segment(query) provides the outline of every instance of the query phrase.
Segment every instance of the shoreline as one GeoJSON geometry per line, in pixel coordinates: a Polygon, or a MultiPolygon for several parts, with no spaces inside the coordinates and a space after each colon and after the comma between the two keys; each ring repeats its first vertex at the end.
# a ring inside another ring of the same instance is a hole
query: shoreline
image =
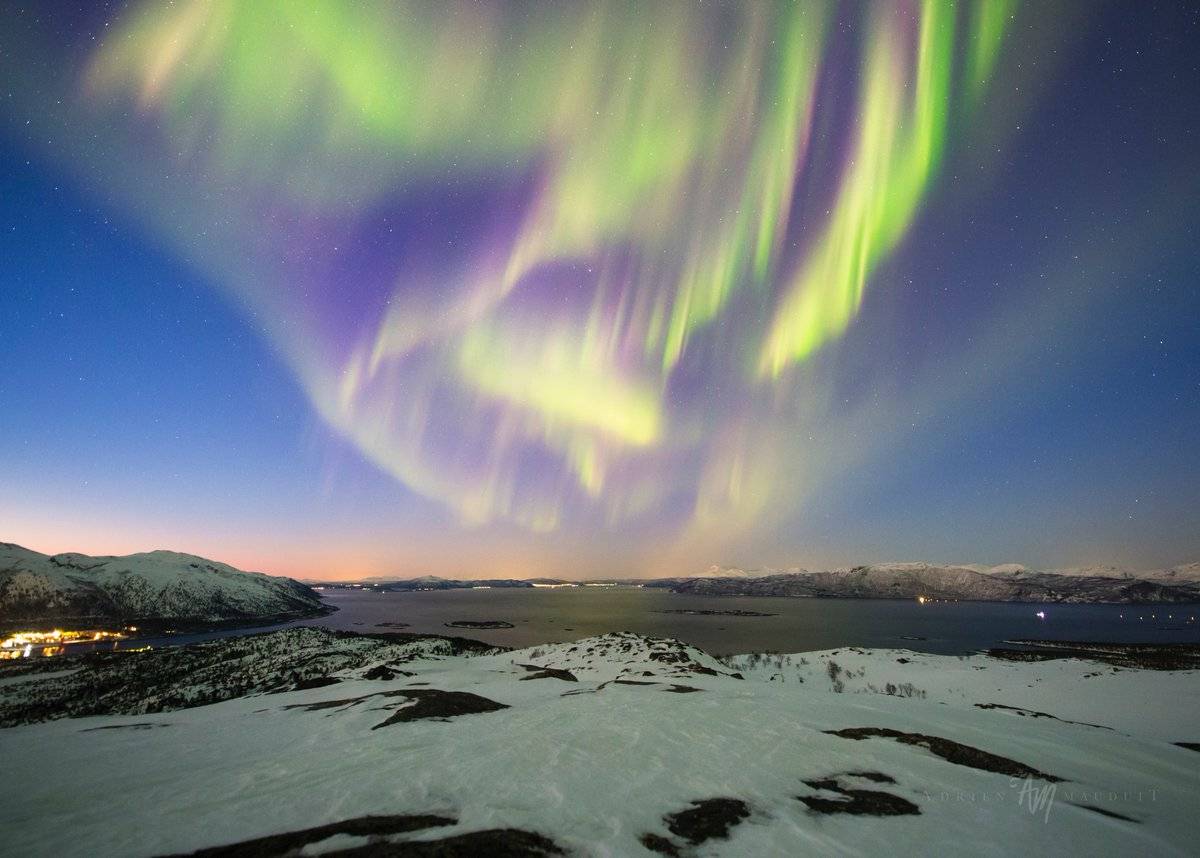
{"type": "Polygon", "coordinates": [[[313,619],[331,615],[341,610],[340,605],[322,604],[321,609],[308,612],[295,611],[264,615],[233,617],[222,620],[210,620],[193,617],[170,618],[156,617],[116,617],[104,615],[76,616],[69,617],[53,616],[39,618],[29,617],[6,618],[0,622],[0,635],[32,626],[49,626],[67,631],[88,630],[103,626],[116,626],[122,628],[136,627],[139,637],[143,631],[158,636],[174,633],[186,634],[274,625],[300,620],[313,619]]]}

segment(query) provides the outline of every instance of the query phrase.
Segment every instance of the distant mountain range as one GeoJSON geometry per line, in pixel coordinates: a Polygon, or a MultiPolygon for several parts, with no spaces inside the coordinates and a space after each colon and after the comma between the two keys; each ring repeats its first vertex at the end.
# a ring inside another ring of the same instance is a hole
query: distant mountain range
{"type": "Polygon", "coordinates": [[[1140,572],[1108,566],[1046,570],[1033,570],[1019,564],[991,565],[941,565],[917,562],[868,565],[813,572],[802,568],[747,570],[713,565],[698,575],[651,579],[608,579],[576,581],[557,579],[447,579],[433,576],[405,579],[391,577],[369,578],[354,583],[332,582],[327,587],[365,587],[388,591],[506,588],[611,584],[631,585],[704,595],[740,595],[863,598],[917,598],[995,601],[1127,603],[1177,603],[1200,602],[1200,563],[1140,572]]]}
{"type": "Polygon", "coordinates": [[[8,543],[0,543],[0,625],[11,626],[25,622],[57,622],[76,625],[97,622],[150,625],[168,621],[174,626],[270,622],[330,613],[315,590],[292,579],[245,571],[198,556],[167,551],[155,551],[118,557],[95,557],[73,553],[50,556],[8,543]]]}
{"type": "Polygon", "coordinates": [[[340,587],[364,585],[376,590],[391,591],[436,590],[487,588],[530,588],[549,579],[532,579],[528,580],[508,579],[448,579],[435,576],[421,576],[413,578],[403,578],[382,576],[359,579],[354,582],[343,582],[307,581],[309,583],[326,587],[340,587]]]}
{"type": "Polygon", "coordinates": [[[796,569],[784,571],[768,570],[749,572],[739,569],[724,570],[702,577],[663,579],[645,582],[645,586],[670,589],[674,592],[707,595],[744,595],[808,597],[915,598],[1031,602],[1160,603],[1200,602],[1200,563],[1149,572],[1136,573],[1111,567],[1038,571],[1013,564],[998,566],[946,566],[923,563],[897,563],[863,566],[818,572],[796,569]]]}
{"type": "MultiPolygon", "coordinates": [[[[80,626],[97,623],[181,628],[262,624],[330,613],[316,590],[295,580],[246,571],[198,556],[167,551],[155,551],[119,557],[93,557],[75,553],[49,556],[10,543],[0,543],[0,627],[13,628],[30,622],[80,626]]],[[[1200,563],[1140,573],[1109,566],[1038,571],[1014,564],[995,566],[894,563],[821,571],[710,567],[699,575],[656,579],[614,579],[571,582],[552,578],[520,579],[373,578],[354,583],[326,582],[324,588],[365,587],[379,591],[395,591],[564,586],[633,585],[701,595],[938,599],[995,601],[1107,603],[1200,603],[1200,563]]]]}

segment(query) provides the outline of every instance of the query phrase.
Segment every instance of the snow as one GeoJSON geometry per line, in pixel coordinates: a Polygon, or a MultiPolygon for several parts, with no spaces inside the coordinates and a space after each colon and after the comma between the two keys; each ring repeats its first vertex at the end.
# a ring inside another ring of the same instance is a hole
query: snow
{"type": "Polygon", "coordinates": [[[1151,578],[1191,581],[1200,581],[1200,562],[1178,565],[1172,568],[1150,573],[1151,578]]]}
{"type": "MultiPolygon", "coordinates": [[[[1123,568],[1109,565],[1095,565],[1082,567],[1069,567],[1050,570],[1053,574],[1075,577],[1128,578],[1138,577],[1135,573],[1123,568]]],[[[1155,572],[1141,573],[1141,577],[1149,577],[1156,576],[1155,572]]]]}
{"type": "Polygon", "coordinates": [[[748,571],[735,567],[724,566],[713,564],[697,575],[687,577],[713,578],[728,577],[752,577],[763,573],[755,571],[748,571]]]}
{"type": "MultiPolygon", "coordinates": [[[[829,662],[837,663],[845,694],[885,695],[888,682],[898,687],[909,683],[928,702],[965,708],[994,704],[1051,714],[1062,720],[1083,722],[1127,734],[1169,742],[1182,740],[1192,725],[1180,715],[1190,709],[1200,712],[1200,672],[1170,672],[1112,667],[1107,664],[1068,659],[1016,663],[984,656],[940,656],[905,650],[843,648],[836,650],[788,655],[734,656],[729,666],[750,678],[787,684],[801,682],[820,688],[830,688],[829,662]]],[[[1005,717],[1018,718],[1025,717],[1010,712],[1005,717]]]]}
{"type": "Polygon", "coordinates": [[[508,826],[541,832],[566,849],[583,855],[644,855],[641,833],[666,834],[662,818],[698,799],[725,796],[747,801],[754,813],[724,841],[708,841],[693,854],[925,854],[939,844],[968,844],[972,854],[1044,853],[1052,847],[1082,854],[1188,854],[1194,849],[1200,757],[1170,743],[1200,739],[1193,716],[1200,704],[1200,673],[1127,670],[1073,660],[1029,663],[924,655],[898,650],[851,650],[719,660],[677,642],[608,634],[571,643],[475,657],[417,656],[402,666],[416,675],[383,682],[361,679],[365,666],[342,672],[342,683],[303,691],[246,697],[198,708],[148,715],[70,719],[0,730],[0,752],[7,778],[4,848],[12,854],[143,855],[179,852],[371,814],[432,813],[455,817],[459,824],[436,835],[508,826]],[[949,763],[924,749],[877,737],[856,742],[823,731],[866,725],[944,737],[1016,760],[1063,778],[1048,816],[1018,804],[1019,786],[1003,775],[949,763]],[[898,782],[883,788],[919,804],[919,816],[877,817],[815,814],[795,797],[813,793],[802,781],[865,769],[886,773],[898,782]],[[388,715],[371,702],[312,710],[291,707],[417,687],[468,692],[507,705],[501,711],[377,727],[388,715]],[[1052,714],[1063,720],[977,708],[974,703],[997,703],[1052,714]],[[570,670],[577,680],[531,679],[530,666],[570,670]],[[889,684],[913,683],[913,697],[871,692],[889,684]],[[1074,805],[1093,804],[1139,820],[1137,825],[1074,805]],[[844,692],[833,691],[829,662],[838,664],[844,692]],[[146,722],[165,725],[151,729],[93,729],[146,722]],[[700,692],[670,693],[677,684],[700,692]]]}
{"type": "Polygon", "coordinates": [[[831,569],[826,571],[809,570],[798,567],[784,568],[763,568],[749,571],[734,567],[711,566],[702,573],[686,577],[695,578],[751,578],[784,575],[817,575],[826,574],[845,577],[857,573],[867,572],[897,576],[910,575],[952,575],[956,573],[968,572],[991,577],[1012,578],[1041,574],[1059,575],[1069,577],[1088,577],[1180,581],[1200,581],[1200,562],[1181,565],[1165,569],[1135,570],[1109,565],[1035,569],[1016,563],[991,565],[964,563],[960,564],[941,564],[925,562],[889,562],[831,569]]]}
{"type": "Polygon", "coordinates": [[[1024,565],[1015,563],[1007,563],[994,566],[979,565],[973,564],[962,564],[962,567],[981,574],[1000,576],[1019,577],[1031,571],[1024,565]]]}
{"type": "Polygon", "coordinates": [[[7,543],[0,543],[0,618],[97,616],[217,619],[320,611],[319,597],[290,579],[243,571],[229,565],[193,555],[161,550],[121,556],[91,556],[73,553],[49,556],[7,543]]]}

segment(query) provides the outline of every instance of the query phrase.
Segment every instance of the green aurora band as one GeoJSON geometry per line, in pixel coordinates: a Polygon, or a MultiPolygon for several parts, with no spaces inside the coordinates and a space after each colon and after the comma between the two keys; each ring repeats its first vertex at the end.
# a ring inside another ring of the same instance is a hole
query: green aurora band
{"type": "Polygon", "coordinates": [[[504,519],[541,531],[571,520],[615,525],[670,508],[692,526],[751,519],[781,492],[776,474],[795,415],[808,407],[807,365],[852,325],[872,276],[909,231],[939,173],[951,132],[982,110],[1016,10],[1009,0],[832,5],[821,2],[513,4],[193,1],[137,4],[115,21],[79,76],[75,122],[83,128],[104,126],[134,164],[125,200],[210,271],[263,326],[323,417],[388,474],[475,524],[504,519]],[[435,264],[394,260],[387,300],[359,298],[354,281],[328,273],[313,231],[352,238],[360,221],[389,201],[495,176],[530,177],[520,204],[497,203],[493,228],[451,243],[435,264]],[[738,394],[744,406],[715,415],[693,381],[699,372],[738,394]],[[194,196],[165,200],[151,177],[170,171],[194,196]],[[326,319],[329,296],[359,307],[353,325],[326,319]]]}

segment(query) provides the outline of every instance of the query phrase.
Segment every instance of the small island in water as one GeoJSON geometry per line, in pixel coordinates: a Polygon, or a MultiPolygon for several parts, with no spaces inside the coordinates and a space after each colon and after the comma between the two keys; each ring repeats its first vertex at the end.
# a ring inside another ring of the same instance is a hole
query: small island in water
{"type": "Polygon", "coordinates": [[[445,621],[444,626],[453,628],[476,629],[480,630],[495,629],[511,629],[515,627],[514,624],[505,621],[495,620],[455,620],[446,622],[445,621]]]}

